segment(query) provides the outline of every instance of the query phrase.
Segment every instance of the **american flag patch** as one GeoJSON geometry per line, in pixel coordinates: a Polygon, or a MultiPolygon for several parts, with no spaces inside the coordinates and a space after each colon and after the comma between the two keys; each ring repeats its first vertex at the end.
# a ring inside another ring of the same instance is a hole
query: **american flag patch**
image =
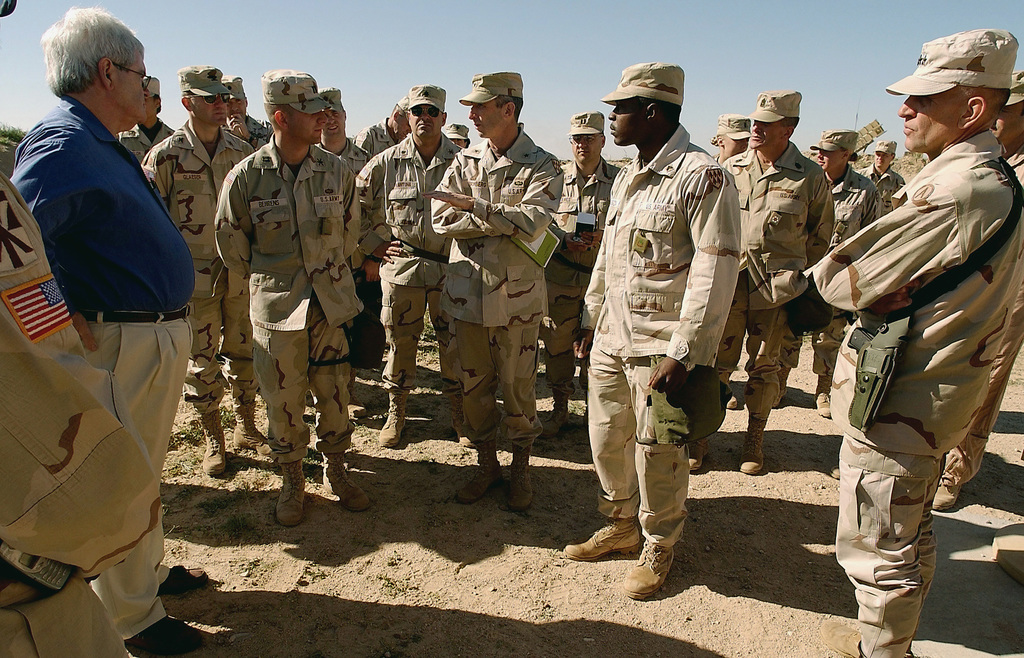
{"type": "Polygon", "coordinates": [[[38,342],[71,324],[71,318],[61,292],[51,273],[47,275],[0,293],[5,304],[12,314],[24,334],[34,343],[38,342]]]}

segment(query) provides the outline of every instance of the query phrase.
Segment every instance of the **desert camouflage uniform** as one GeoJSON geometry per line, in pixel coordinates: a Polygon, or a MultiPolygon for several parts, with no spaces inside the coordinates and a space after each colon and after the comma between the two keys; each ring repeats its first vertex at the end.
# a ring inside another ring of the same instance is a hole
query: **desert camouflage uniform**
{"type": "Polygon", "coordinates": [[[371,158],[396,144],[390,135],[387,129],[388,118],[378,123],[367,127],[360,131],[355,138],[355,146],[361,149],[371,158]]]}
{"type": "Polygon", "coordinates": [[[300,461],[307,453],[309,430],[302,418],[306,392],[313,391],[317,413],[315,449],[323,453],[340,453],[350,448],[352,428],[347,412],[348,342],[342,326],[361,311],[347,259],[355,248],[360,217],[352,172],[337,157],[314,145],[296,175],[281,159],[273,141],[236,166],[227,177],[218,202],[217,246],[227,267],[249,280],[254,341],[254,364],[260,390],[268,405],[268,443],[278,462],[300,461]]]}
{"type": "MultiPolygon", "coordinates": [[[[574,231],[576,218],[580,212],[593,214],[597,217],[596,232],[604,231],[612,184],[619,169],[602,158],[593,176],[585,178],[580,174],[574,161],[567,163],[562,196],[551,229],[560,238],[560,248],[549,262],[545,272],[548,301],[548,313],[540,328],[540,338],[544,341],[547,379],[556,397],[563,396],[566,400],[574,391],[573,378],[575,371],[573,343],[579,331],[584,297],[597,256],[599,247],[593,247],[585,251],[571,251],[565,248],[564,235],[574,231]]],[[[581,373],[581,384],[587,376],[581,373]]]]}
{"type": "Polygon", "coordinates": [[[459,152],[437,189],[475,197],[473,210],[463,211],[434,200],[432,226],[439,235],[454,239],[441,305],[454,321],[454,338],[464,400],[466,436],[475,444],[495,441],[501,416],[496,405],[496,392],[500,381],[503,394],[507,438],[517,447],[528,449],[542,428],[536,413],[536,387],[538,328],[547,310],[544,270],[510,239],[514,236],[530,241],[550,225],[562,191],[563,173],[554,156],[535,145],[521,127],[518,138],[504,155],[497,157],[487,140],[459,152]]]}
{"type": "Polygon", "coordinates": [[[230,383],[235,409],[255,402],[257,388],[253,370],[252,327],[249,318],[249,287],[241,275],[228,271],[217,252],[215,220],[218,196],[223,182],[230,170],[253,151],[247,143],[226,130],[221,130],[214,156],[210,156],[188,122],[149,153],[143,167],[153,179],[192,254],[196,284],[191,302],[190,321],[193,331],[192,352],[185,381],[185,399],[202,415],[218,409],[225,390],[225,376],[217,359],[219,353],[225,360],[226,381],[230,383]]]}
{"type": "Polygon", "coordinates": [[[880,208],[878,214],[879,217],[892,211],[893,207],[892,196],[906,184],[901,175],[899,174],[890,167],[885,173],[880,175],[875,170],[873,163],[858,172],[869,179],[877,188],[880,198],[880,208]]]}
{"type": "MultiPolygon", "coordinates": [[[[946,486],[961,486],[975,476],[980,468],[988,438],[997,421],[1002,400],[1005,393],[1013,366],[1024,342],[1024,280],[1015,288],[1018,292],[1012,305],[1010,317],[997,354],[993,362],[986,395],[965,438],[947,454],[941,483],[946,486]]],[[[1024,180],[1024,145],[1016,153],[1006,157],[1007,161],[1014,169],[1019,180],[1024,180]]]]}
{"type": "MultiPolygon", "coordinates": [[[[902,655],[912,641],[937,562],[931,508],[938,482],[941,456],[964,438],[982,399],[1022,272],[1020,226],[1006,246],[983,269],[914,314],[911,333],[894,378],[873,425],[864,433],[852,426],[848,418],[854,391],[857,354],[845,339],[833,377],[832,404],[833,419],[845,435],[840,457],[840,494],[836,557],[854,584],[859,607],[861,649],[865,655],[902,655]]],[[[841,309],[862,311],[883,297],[913,282],[928,283],[942,272],[956,266],[996,231],[1011,210],[1011,188],[1002,173],[992,168],[1001,148],[989,131],[947,148],[918,174],[894,200],[896,208],[833,250],[810,271],[825,300],[841,309]]],[[[883,319],[863,311],[853,327],[877,328],[883,319]]]]}
{"type": "Polygon", "coordinates": [[[245,120],[245,124],[250,136],[248,143],[254,149],[258,149],[267,144],[272,140],[273,134],[273,130],[269,123],[258,120],[246,114],[245,120]]]}
{"type": "Polygon", "coordinates": [[[659,444],[653,427],[658,420],[651,411],[649,379],[658,359],[667,356],[687,366],[713,365],[737,276],[740,242],[739,208],[733,182],[711,155],[691,144],[688,132],[681,125],[657,155],[645,166],[636,158],[615,178],[604,236],[586,295],[582,321],[584,328],[595,330],[590,364],[589,427],[594,462],[602,487],[598,511],[614,519],[638,516],[645,539],[654,544],[671,546],[679,539],[687,512],[685,508],[689,469],[686,445],[659,444]]]}
{"type": "Polygon", "coordinates": [[[350,167],[354,175],[358,175],[370,158],[366,151],[357,146],[352,137],[346,137],[346,146],[338,156],[340,159],[350,167]]]}
{"type": "Polygon", "coordinates": [[[174,131],[158,119],[160,126],[154,141],[150,141],[146,135],[137,125],[131,129],[118,134],[118,141],[130,151],[133,153],[140,163],[144,162],[146,157],[151,149],[164,140],[172,135],[174,131]]]}
{"type": "MultiPolygon", "coordinates": [[[[0,540],[19,550],[78,567],[63,589],[54,594],[12,576],[13,569],[0,568],[0,655],[64,657],[73,646],[75,655],[103,656],[124,654],[124,645],[103,606],[81,577],[95,575],[125,558],[142,536],[155,529],[160,517],[159,483],[110,373],[89,365],[83,358],[83,347],[65,309],[48,334],[31,337],[7,304],[0,304],[0,398],[9,401],[0,410],[0,476],[5,481],[0,496],[0,540]]],[[[46,258],[40,230],[21,196],[7,178],[0,173],[0,227],[12,240],[0,259],[0,292],[6,300],[22,291],[40,285],[47,286],[55,304],[63,304],[46,258]]]]}
{"type": "MultiPolygon", "coordinates": [[[[848,167],[842,179],[832,186],[832,196],[834,204],[835,222],[829,248],[833,248],[843,240],[855,234],[879,216],[880,198],[877,190],[870,180],[848,167]]],[[[813,373],[820,375],[831,376],[848,321],[844,313],[837,310],[830,325],[820,332],[816,332],[811,335],[813,351],[813,373]]],[[[787,324],[785,328],[786,334],[780,360],[782,367],[793,369],[798,366],[801,340],[794,335],[787,324]]]]}
{"type": "Polygon", "coordinates": [[[750,418],[766,420],[779,393],[780,353],[787,328],[784,304],[802,293],[807,285],[801,271],[810,263],[817,262],[826,251],[833,228],[833,204],[826,177],[820,167],[802,155],[791,142],[788,147],[771,168],[763,172],[755,151],[748,151],[727,160],[724,166],[735,178],[740,200],[744,250],[740,260],[740,272],[730,313],[720,345],[717,364],[722,381],[726,382],[739,361],[745,330],[748,336],[746,341],[748,378],[745,393],[750,418]]]}
{"type": "MultiPolygon", "coordinates": [[[[358,176],[356,183],[363,215],[369,220],[370,230],[361,243],[366,253],[371,253],[382,244],[400,239],[405,245],[431,253],[447,262],[452,241],[435,233],[430,220],[430,203],[421,193],[435,190],[460,149],[442,135],[440,147],[428,165],[424,163],[410,135],[399,144],[374,157],[358,176]]],[[[458,392],[460,387],[450,354],[449,316],[440,310],[441,292],[445,281],[446,264],[407,252],[409,256],[395,257],[381,265],[380,272],[384,295],[381,319],[391,348],[383,374],[388,392],[411,392],[415,378],[417,347],[429,303],[430,318],[438,341],[443,392],[450,395],[458,392]]]]}

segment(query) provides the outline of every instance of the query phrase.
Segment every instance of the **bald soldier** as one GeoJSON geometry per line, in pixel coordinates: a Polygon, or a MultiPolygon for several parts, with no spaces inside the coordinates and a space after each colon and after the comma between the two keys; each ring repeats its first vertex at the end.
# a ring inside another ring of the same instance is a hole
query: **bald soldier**
{"type": "MultiPolygon", "coordinates": [[[[1024,281],[1017,285],[1018,292],[1012,306],[1009,320],[993,365],[985,396],[966,437],[954,448],[947,453],[943,472],[933,508],[937,510],[950,509],[955,505],[963,485],[975,476],[980,468],[988,438],[995,425],[1013,366],[1024,342],[1024,281]]],[[[1024,180],[1024,71],[1014,71],[1010,98],[998,116],[993,132],[1003,148],[1004,156],[1017,175],[1018,180],[1024,180]]]]}
{"type": "Polygon", "coordinates": [[[880,197],[880,216],[892,211],[892,196],[905,185],[905,181],[900,174],[890,168],[895,158],[897,145],[895,141],[880,140],[875,144],[874,157],[872,163],[859,172],[870,180],[877,187],[880,197]]]}
{"type": "Polygon", "coordinates": [[[467,148],[470,144],[469,133],[469,128],[462,124],[450,124],[445,126],[443,133],[447,137],[457,146],[461,149],[467,148]]]}
{"type": "Polygon", "coordinates": [[[721,165],[731,157],[747,151],[750,135],[751,119],[740,114],[724,114],[719,116],[716,134],[711,140],[711,144],[719,148],[717,160],[721,165]]]}
{"type": "MultiPolygon", "coordinates": [[[[740,471],[751,476],[762,471],[764,456],[762,445],[765,427],[779,391],[780,353],[787,328],[785,304],[806,291],[807,281],[801,272],[807,265],[817,262],[827,249],[833,226],[833,201],[826,178],[820,167],[802,155],[790,139],[799,120],[801,94],[793,90],[765,91],[758,96],[756,110],[749,116],[753,121],[748,151],[726,161],[725,168],[734,176],[739,194],[744,251],[740,259],[740,272],[731,309],[718,354],[718,369],[722,381],[727,383],[745,345],[748,357],[746,367],[748,378],[744,394],[749,415],[740,464],[740,471]]],[[[701,458],[707,444],[705,440],[695,445],[691,457],[701,458]]]]}
{"type": "Polygon", "coordinates": [[[305,484],[301,461],[308,451],[309,429],[303,419],[307,391],[313,393],[316,410],[316,448],[324,457],[323,485],[349,510],[360,511],[370,506],[366,493],[349,481],[345,460],[353,429],[347,413],[348,343],[344,327],[361,311],[348,261],[358,239],[359,213],[352,171],[335,156],[318,147],[328,105],[320,96],[315,80],[309,74],[288,70],[273,70],[262,75],[263,101],[275,132],[272,141],[236,166],[227,177],[220,194],[217,216],[217,246],[227,267],[249,281],[256,375],[268,408],[268,442],[271,454],[282,470],[283,480],[275,516],[282,525],[291,526],[302,522],[305,484]]]}
{"type": "Polygon", "coordinates": [[[269,124],[251,117],[247,112],[248,103],[244,88],[243,80],[240,76],[226,75],[222,77],[222,84],[229,89],[230,97],[227,104],[228,108],[226,126],[229,131],[247,143],[254,149],[258,149],[269,142],[273,133],[269,124]]]}
{"type": "Polygon", "coordinates": [[[840,489],[835,556],[855,587],[859,622],[856,631],[833,619],[822,625],[822,636],[829,648],[847,657],[902,658],[911,648],[937,561],[931,509],[940,477],[942,454],[963,440],[981,402],[1022,274],[1021,188],[1010,168],[999,160],[1002,148],[990,130],[1006,101],[1018,45],[1012,34],[1001,30],[973,30],[924,43],[915,73],[886,88],[890,94],[906,96],[897,114],[904,120],[905,149],[928,156],[928,164],[893,198],[895,209],[841,243],[809,271],[826,302],[860,315],[843,343],[833,379],[832,404],[834,421],[844,434],[840,455],[840,489]],[[899,361],[872,415],[862,394],[876,392],[875,364],[894,352],[899,361]]]}
{"type": "Polygon", "coordinates": [[[446,91],[434,85],[417,85],[408,92],[410,133],[403,141],[374,157],[358,176],[356,184],[362,211],[368,219],[370,231],[363,241],[370,253],[384,262],[379,268],[383,291],[382,320],[390,349],[382,375],[389,398],[388,417],[379,435],[380,446],[391,448],[399,446],[405,422],[407,399],[415,384],[417,348],[427,312],[437,337],[443,394],[449,399],[453,429],[459,434],[463,432],[463,398],[450,347],[449,316],[441,307],[441,292],[444,284],[452,239],[437,234],[431,224],[430,201],[422,195],[435,189],[460,149],[443,136],[442,129],[447,116],[445,111],[446,91]]]}
{"type": "Polygon", "coordinates": [[[360,131],[355,138],[355,144],[371,157],[399,143],[410,133],[410,126],[406,113],[409,108],[408,99],[402,98],[394,107],[388,117],[380,122],[367,127],[360,131]]]}
{"type": "Polygon", "coordinates": [[[454,319],[454,336],[464,402],[464,433],[477,449],[478,471],[457,493],[459,503],[474,503],[503,481],[497,454],[497,436],[501,416],[495,394],[500,383],[503,395],[506,434],[513,452],[508,509],[521,512],[532,505],[533,492],[529,477],[529,460],[533,442],[542,429],[537,415],[535,390],[539,326],[547,307],[543,267],[517,242],[530,243],[542,237],[550,225],[562,191],[563,173],[554,156],[535,145],[518,122],[523,104],[523,80],[517,72],[474,75],[472,92],[459,101],[470,108],[469,117],[484,141],[460,152],[435,191],[423,195],[432,200],[433,228],[441,236],[454,238],[441,306],[454,319]]]}
{"type": "Polygon", "coordinates": [[[160,120],[158,115],[162,108],[162,102],[160,94],[160,81],[155,78],[150,78],[145,90],[146,95],[145,104],[146,118],[131,129],[118,134],[118,140],[124,146],[142,163],[150,150],[172,134],[173,130],[160,120]]]}
{"type": "MultiPolygon", "coordinates": [[[[829,247],[834,247],[877,218],[880,202],[877,190],[870,180],[853,170],[849,163],[857,161],[856,144],[858,133],[852,130],[825,130],[818,143],[810,147],[824,172],[832,193],[835,215],[834,227],[829,247]]],[[[830,395],[832,375],[841,341],[848,322],[845,314],[837,309],[830,324],[823,330],[810,334],[813,353],[813,372],[818,375],[815,393],[815,403],[818,413],[825,418],[831,418],[830,395]]],[[[793,334],[787,324],[785,341],[781,351],[780,387],[776,407],[780,405],[785,394],[790,371],[798,366],[802,340],[793,334]]]]}
{"type": "Polygon", "coordinates": [[[217,251],[215,235],[217,200],[224,179],[230,170],[253,151],[246,142],[222,128],[227,114],[228,88],[221,83],[221,70],[211,66],[200,65],[181,68],[178,73],[182,104],[189,115],[186,123],[167,140],[155,147],[146,158],[144,168],[153,179],[192,255],[196,284],[190,304],[190,322],[193,332],[192,350],[185,382],[185,398],[200,416],[206,444],[202,466],[207,475],[222,475],[226,468],[225,443],[219,407],[226,387],[230,386],[236,422],[232,441],[235,449],[256,449],[264,444],[265,438],[255,425],[255,407],[257,391],[252,359],[252,329],[250,321],[248,284],[241,276],[226,269],[217,251]]]}
{"type": "MultiPolygon", "coordinates": [[[[576,358],[572,345],[579,331],[584,297],[596,259],[608,212],[611,187],[619,168],[607,162],[601,155],[605,143],[604,128],[604,115],[599,112],[584,112],[571,116],[569,138],[574,160],[564,166],[565,176],[562,195],[551,231],[561,240],[545,270],[548,301],[548,313],[541,325],[540,336],[544,343],[547,381],[552,390],[554,404],[552,412],[542,424],[543,436],[556,436],[569,419],[568,401],[575,390],[573,379],[576,369],[576,358]]],[[[580,386],[587,391],[587,362],[584,358],[581,362],[580,386]]]]}

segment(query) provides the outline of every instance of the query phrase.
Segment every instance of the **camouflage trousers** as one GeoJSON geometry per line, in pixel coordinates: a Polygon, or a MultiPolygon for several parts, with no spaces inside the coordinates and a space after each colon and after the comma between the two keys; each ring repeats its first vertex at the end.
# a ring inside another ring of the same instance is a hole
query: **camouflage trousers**
{"type": "MultiPolygon", "coordinates": [[[[576,360],[573,348],[573,343],[579,333],[585,288],[562,285],[547,281],[548,315],[542,322],[539,334],[545,349],[546,378],[556,398],[560,396],[567,400],[574,392],[575,387],[572,381],[576,371],[576,360]]],[[[583,368],[587,367],[584,360],[583,368]]]]}
{"type": "MultiPolygon", "coordinates": [[[[845,315],[837,314],[825,329],[811,334],[811,341],[813,352],[813,360],[812,369],[815,374],[825,376],[831,376],[834,370],[839,351],[848,323],[845,315]]],[[[798,367],[802,338],[795,336],[786,322],[782,348],[780,352],[780,366],[793,370],[798,367]]]]}
{"type": "Polygon", "coordinates": [[[840,453],[840,491],[836,546],[838,561],[855,587],[862,655],[871,658],[903,658],[917,631],[922,607],[932,581],[936,565],[936,542],[933,532],[932,504],[936,493],[940,471],[940,459],[933,456],[881,452],[845,436],[840,453]]]}
{"type": "Polygon", "coordinates": [[[779,383],[780,353],[785,333],[788,329],[785,310],[781,307],[754,310],[749,308],[749,276],[744,270],[740,275],[718,352],[716,365],[722,382],[727,383],[731,372],[736,369],[740,359],[746,333],[745,349],[748,356],[746,367],[748,378],[744,394],[749,416],[766,421],[779,394],[779,383]]]}
{"type": "Polygon", "coordinates": [[[593,460],[602,490],[598,503],[600,513],[613,519],[638,517],[644,537],[657,545],[672,546],[679,540],[687,513],[685,505],[688,487],[688,451],[686,445],[658,444],[655,437],[655,416],[648,403],[651,357],[617,357],[595,349],[590,355],[588,401],[588,423],[593,460]]]}
{"type": "Polygon", "coordinates": [[[988,438],[997,422],[1000,408],[1016,358],[1024,342],[1024,286],[1022,286],[1011,308],[1007,326],[1002,337],[998,352],[993,361],[986,395],[967,435],[960,444],[946,454],[942,482],[946,485],[962,485],[972,479],[979,472],[988,438]]]}
{"type": "Polygon", "coordinates": [[[214,286],[214,295],[209,298],[192,298],[189,319],[193,329],[192,352],[185,381],[185,401],[191,403],[199,414],[218,409],[225,390],[226,384],[230,384],[235,408],[255,402],[257,390],[252,359],[252,328],[249,316],[249,294],[247,282],[236,274],[226,270],[214,286]]]}
{"type": "Polygon", "coordinates": [[[343,327],[330,326],[317,300],[313,299],[309,304],[305,329],[297,331],[268,330],[258,326],[253,327],[255,372],[268,410],[268,442],[275,460],[280,463],[297,461],[306,456],[310,439],[309,428],[303,419],[307,391],[312,391],[316,413],[315,427],[317,438],[313,448],[322,453],[339,453],[350,449],[353,427],[348,416],[348,381],[351,369],[347,362],[348,342],[343,327]]]}
{"type": "Polygon", "coordinates": [[[410,392],[414,387],[418,343],[424,327],[424,319],[429,309],[430,319],[437,339],[443,392],[448,395],[458,393],[460,389],[451,343],[450,320],[440,309],[441,290],[443,283],[436,286],[426,287],[399,285],[382,280],[383,302],[381,316],[390,349],[383,372],[383,376],[388,392],[410,392]]]}
{"type": "Polygon", "coordinates": [[[463,396],[465,423],[463,427],[467,437],[475,445],[496,440],[502,415],[497,406],[497,391],[500,383],[505,415],[504,422],[507,438],[517,447],[530,447],[542,428],[536,412],[536,391],[538,333],[539,323],[497,327],[490,327],[455,319],[453,336],[463,396]]]}

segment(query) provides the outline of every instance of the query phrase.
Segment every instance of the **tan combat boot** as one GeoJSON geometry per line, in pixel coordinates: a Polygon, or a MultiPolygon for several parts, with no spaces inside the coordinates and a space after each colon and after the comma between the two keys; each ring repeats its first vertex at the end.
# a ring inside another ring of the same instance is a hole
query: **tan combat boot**
{"type": "Polygon", "coordinates": [[[464,504],[474,503],[484,496],[489,489],[500,484],[503,480],[501,469],[496,452],[496,440],[477,444],[477,456],[478,464],[476,472],[473,478],[459,489],[456,495],[457,502],[464,504]]]}
{"type": "Polygon", "coordinates": [[[387,420],[379,435],[379,442],[382,447],[393,448],[400,444],[402,431],[404,427],[408,392],[389,392],[389,408],[387,420]]]}
{"type": "Polygon", "coordinates": [[[279,523],[286,526],[295,526],[302,522],[305,481],[302,469],[302,460],[280,464],[282,472],[282,485],[280,495],[276,507],[276,517],[279,523]]]}
{"type": "Polygon", "coordinates": [[[367,414],[367,410],[365,406],[357,400],[355,393],[355,386],[356,380],[354,371],[350,371],[350,375],[348,383],[348,409],[349,418],[364,418],[367,414]]]}
{"type": "Polygon", "coordinates": [[[266,445],[266,437],[258,429],[255,422],[255,401],[236,406],[234,411],[236,423],[234,430],[232,443],[235,450],[246,449],[259,451],[260,447],[266,445]]]}
{"type": "Polygon", "coordinates": [[[523,447],[513,446],[512,452],[513,456],[510,471],[510,489],[508,502],[510,511],[525,511],[532,505],[533,493],[529,473],[529,460],[531,452],[531,447],[523,447]]]}
{"type": "Polygon", "coordinates": [[[831,418],[830,395],[832,379],[830,375],[819,375],[815,393],[815,402],[818,413],[825,418],[831,418]]]}
{"type": "Polygon", "coordinates": [[[225,443],[219,409],[215,409],[202,415],[201,420],[205,442],[205,450],[202,465],[203,471],[207,474],[213,476],[224,474],[226,466],[225,443]]]}
{"type": "Polygon", "coordinates": [[[648,598],[659,590],[665,582],[673,561],[673,548],[657,545],[647,541],[645,544],[637,564],[624,580],[623,585],[626,595],[633,599],[640,600],[648,598]]]}
{"type": "Polygon", "coordinates": [[[552,437],[557,436],[562,427],[567,424],[569,419],[568,400],[568,396],[563,393],[554,393],[554,405],[552,411],[543,422],[541,435],[545,437],[552,437]]]}
{"type": "Polygon", "coordinates": [[[835,619],[827,619],[822,624],[820,628],[821,637],[825,645],[833,651],[848,658],[859,658],[861,654],[859,646],[861,637],[858,631],[835,619]]]}
{"type": "Polygon", "coordinates": [[[954,507],[961,491],[962,485],[953,484],[946,481],[941,481],[934,498],[932,509],[936,511],[945,511],[954,507]]]}
{"type": "Polygon", "coordinates": [[[708,439],[704,438],[692,443],[688,444],[688,452],[689,470],[692,472],[699,470],[702,466],[708,451],[708,439]]]}
{"type": "Polygon", "coordinates": [[[778,373],[779,381],[779,387],[778,396],[773,405],[773,408],[780,408],[782,404],[787,391],[788,381],[791,369],[787,367],[781,367],[778,373]]]}
{"type": "Polygon", "coordinates": [[[356,512],[366,510],[370,505],[370,501],[364,491],[350,481],[345,461],[345,452],[338,453],[327,453],[323,455],[325,461],[323,479],[323,485],[331,493],[339,498],[339,503],[348,510],[356,512]]]}
{"type": "Polygon", "coordinates": [[[609,519],[607,524],[582,543],[567,545],[564,550],[567,557],[577,561],[595,561],[612,553],[633,553],[639,549],[642,540],[634,517],[615,519],[609,519]]]}
{"type": "Polygon", "coordinates": [[[452,428],[459,440],[460,445],[468,446],[472,445],[464,431],[464,426],[465,420],[464,416],[463,397],[461,393],[447,394],[450,406],[452,428]]]}
{"type": "Polygon", "coordinates": [[[745,474],[754,475],[762,470],[764,457],[762,449],[764,429],[765,429],[767,420],[750,417],[748,421],[748,427],[746,432],[741,460],[740,471],[745,474]]]}

